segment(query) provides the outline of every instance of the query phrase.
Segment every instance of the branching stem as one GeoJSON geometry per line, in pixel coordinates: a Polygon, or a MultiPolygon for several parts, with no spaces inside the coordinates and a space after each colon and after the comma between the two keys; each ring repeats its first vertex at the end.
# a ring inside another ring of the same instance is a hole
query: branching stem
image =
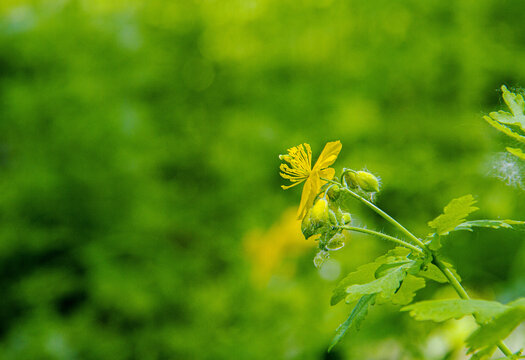
{"type": "MultiPolygon", "coordinates": [[[[436,252],[432,251],[419,239],[397,221],[381,209],[366,199],[336,181],[326,179],[322,179],[324,181],[339,185],[345,191],[355,198],[363,203],[390,223],[416,243],[421,249],[418,248],[399,239],[381,233],[366,229],[349,227],[347,230],[358,231],[375,235],[391,241],[400,242],[404,243],[403,246],[411,245],[410,248],[415,248],[421,253],[425,253],[432,254],[434,263],[446,277],[451,286],[452,286],[460,298],[468,300],[470,297],[460,282],[449,268],[440,260],[438,255],[436,252]]],[[[505,356],[513,356],[512,351],[501,341],[496,344],[505,356]]]]}

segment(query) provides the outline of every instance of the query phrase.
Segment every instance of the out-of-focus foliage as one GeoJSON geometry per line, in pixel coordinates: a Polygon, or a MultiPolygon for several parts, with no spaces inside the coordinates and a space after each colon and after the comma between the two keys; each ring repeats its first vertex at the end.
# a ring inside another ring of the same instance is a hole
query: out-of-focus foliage
{"type": "MultiPolygon", "coordinates": [[[[399,358],[442,359],[465,351],[457,347],[472,329],[470,324],[452,323],[440,329],[378,306],[371,311],[360,333],[349,336],[328,356],[324,354],[338,326],[350,309],[326,306],[339,276],[374,258],[385,246],[368,237],[352,236],[339,256],[317,271],[312,264],[313,251],[283,235],[292,231],[284,229],[271,239],[280,252],[254,239],[253,231],[271,235],[286,206],[297,205],[300,191],[281,192],[277,154],[306,140],[317,150],[328,140],[340,139],[344,145],[338,160],[339,167],[367,168],[382,177],[383,191],[377,202],[421,237],[427,233],[426,222],[438,215],[447,200],[469,193],[477,195],[480,218],[525,219],[525,193],[489,175],[521,182],[521,174],[503,158],[490,156],[501,148],[498,136],[480,116],[499,107],[499,85],[522,85],[525,77],[525,14],[521,0],[402,1],[317,1],[261,0],[247,1],[5,0],[0,2],[0,289],[0,351],[3,359],[250,359],[399,358]]],[[[443,241],[443,250],[457,266],[468,288],[504,302],[524,294],[525,285],[525,247],[520,233],[482,229],[476,233],[456,232],[443,241]]],[[[380,221],[356,205],[353,217],[371,223],[380,221]]],[[[422,297],[452,298],[428,287],[422,297]]]]}

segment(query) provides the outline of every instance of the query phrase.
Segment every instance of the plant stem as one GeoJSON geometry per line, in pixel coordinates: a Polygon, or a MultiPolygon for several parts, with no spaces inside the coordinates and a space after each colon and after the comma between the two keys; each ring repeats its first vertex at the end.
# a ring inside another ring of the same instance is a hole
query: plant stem
{"type": "MultiPolygon", "coordinates": [[[[385,212],[375,205],[366,199],[354,192],[347,188],[343,188],[343,190],[347,191],[350,195],[362,202],[367,206],[384,218],[386,220],[396,227],[407,236],[412,240],[419,246],[424,249],[426,249],[425,244],[408,230],[393,218],[385,212]]],[[[322,180],[326,181],[340,185],[342,185],[331,180],[323,179],[322,180]]]]}
{"type": "MultiPolygon", "coordinates": [[[[432,252],[433,258],[433,262],[441,271],[447,278],[450,284],[455,290],[458,295],[463,299],[468,300],[470,299],[470,297],[463,286],[462,286],[460,282],[452,272],[439,258],[435,252],[432,252]]],[[[502,352],[506,356],[513,356],[512,351],[502,342],[504,341],[499,341],[496,345],[502,352]]],[[[477,321],[476,315],[472,314],[477,321]]]]}
{"type": "MultiPolygon", "coordinates": [[[[397,221],[381,209],[366,199],[335,181],[326,179],[322,179],[322,180],[342,186],[342,189],[348,192],[352,196],[360,201],[377,213],[386,220],[397,228],[411,239],[425,251],[433,255],[433,261],[435,264],[446,277],[451,285],[459,296],[460,298],[468,300],[470,297],[459,281],[449,268],[440,260],[436,252],[429,250],[427,246],[419,239],[397,221]]],[[[496,344],[505,356],[513,356],[512,352],[501,340],[496,344]]],[[[398,242],[401,239],[394,238],[398,242]]],[[[377,233],[376,235],[380,234],[384,235],[386,234],[377,233]]],[[[365,228],[360,230],[366,230],[365,228]]],[[[475,314],[473,318],[476,318],[475,314]]]]}
{"type": "Polygon", "coordinates": [[[358,227],[348,226],[337,226],[337,228],[358,232],[364,233],[376,236],[399,244],[403,246],[411,249],[421,254],[425,253],[419,248],[413,245],[398,238],[376,231],[362,228],[358,227]]]}

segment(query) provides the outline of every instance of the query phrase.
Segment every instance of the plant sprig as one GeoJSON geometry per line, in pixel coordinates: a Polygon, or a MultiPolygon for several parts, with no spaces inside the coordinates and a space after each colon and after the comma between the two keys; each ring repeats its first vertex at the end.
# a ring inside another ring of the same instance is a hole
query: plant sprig
{"type": "MultiPolygon", "coordinates": [[[[428,223],[433,232],[424,238],[419,238],[386,212],[372,202],[373,195],[381,189],[379,179],[369,172],[344,169],[339,178],[319,176],[319,171],[334,174],[327,168],[305,174],[309,194],[316,193],[310,208],[303,210],[302,231],[307,239],[314,235],[320,249],[314,259],[315,266],[320,267],[330,257],[330,253],[343,247],[347,232],[361,232],[399,245],[371,263],[363,265],[340,281],[334,290],[330,305],[335,305],[343,300],[349,304],[356,304],[348,317],[337,330],[329,349],[333,348],[350,329],[358,329],[372,306],[390,302],[397,305],[407,305],[400,311],[408,311],[417,320],[443,321],[468,315],[472,315],[480,326],[466,341],[473,359],[488,359],[498,347],[507,359],[519,358],[522,352],[514,353],[502,342],[525,318],[525,299],[520,299],[505,305],[494,301],[472,300],[461,283],[461,279],[452,265],[442,259],[440,254],[441,238],[455,231],[464,230],[471,231],[480,227],[499,229],[525,230],[525,222],[514,220],[467,220],[468,215],[476,210],[474,196],[468,195],[454,199],[444,208],[444,212],[428,223]],[[352,218],[346,206],[347,198],[358,200],[391,224],[403,234],[403,238],[352,224],[352,218]],[[461,299],[438,301],[424,301],[410,305],[417,291],[425,287],[428,280],[450,284],[461,299]],[[317,181],[318,188],[312,188],[312,183],[317,181]]],[[[311,163],[310,158],[301,160],[311,163]]],[[[330,158],[330,165],[336,159],[330,158]]],[[[295,161],[289,158],[290,165],[295,161]]]]}

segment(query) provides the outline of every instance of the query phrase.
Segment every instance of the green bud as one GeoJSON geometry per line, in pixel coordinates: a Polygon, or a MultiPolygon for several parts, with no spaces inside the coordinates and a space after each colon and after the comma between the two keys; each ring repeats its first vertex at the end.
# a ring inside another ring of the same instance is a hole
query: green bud
{"type": "Polygon", "coordinates": [[[359,171],[355,174],[356,176],[357,183],[361,189],[367,192],[378,192],[379,190],[379,182],[377,178],[372,174],[364,171],[359,171]]]}
{"type": "Polygon", "coordinates": [[[329,221],[329,210],[328,201],[324,198],[318,200],[310,210],[310,220],[312,224],[316,227],[321,226],[329,221]]]}
{"type": "Polygon", "coordinates": [[[330,199],[330,200],[334,201],[338,199],[340,194],[340,189],[338,185],[332,185],[328,190],[327,194],[330,199]]]}
{"type": "Polygon", "coordinates": [[[339,224],[338,223],[337,217],[335,212],[331,210],[329,210],[329,218],[330,224],[335,225],[339,224]]]}
{"type": "Polygon", "coordinates": [[[348,170],[350,171],[345,172],[344,175],[344,179],[346,183],[349,188],[354,189],[358,187],[358,184],[356,174],[354,171],[348,170]]]}
{"type": "Polygon", "coordinates": [[[314,265],[316,268],[320,268],[323,264],[325,261],[329,259],[329,252],[322,250],[318,252],[314,258],[313,263],[314,261],[314,265]]]}
{"type": "Polygon", "coordinates": [[[352,220],[351,214],[349,213],[343,213],[342,218],[341,216],[341,221],[343,225],[349,224],[352,220]]]}
{"type": "Polygon", "coordinates": [[[337,233],[329,240],[326,246],[327,249],[332,251],[341,249],[345,244],[345,236],[341,233],[337,233]]]}

